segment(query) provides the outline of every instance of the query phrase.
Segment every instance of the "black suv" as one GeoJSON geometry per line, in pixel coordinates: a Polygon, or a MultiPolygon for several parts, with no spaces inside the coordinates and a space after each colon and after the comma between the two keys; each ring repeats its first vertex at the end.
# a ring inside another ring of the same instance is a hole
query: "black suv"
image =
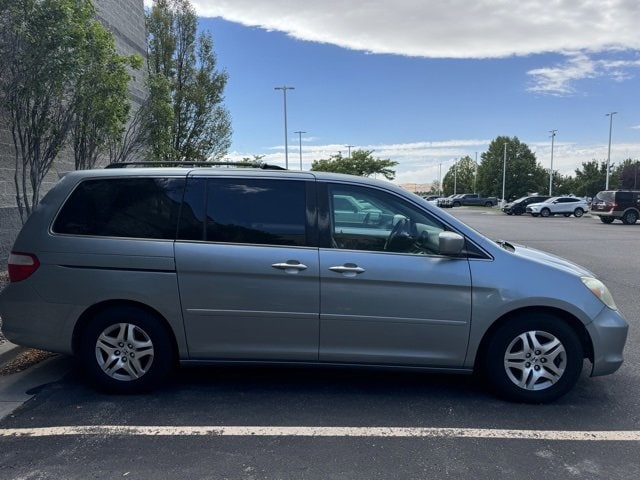
{"type": "Polygon", "coordinates": [[[628,225],[635,224],[640,217],[640,190],[616,190],[614,191],[602,191],[598,193],[592,203],[591,210],[591,215],[597,215],[603,223],[612,223],[616,218],[628,225]]]}
{"type": "Polygon", "coordinates": [[[505,204],[502,208],[503,212],[509,215],[523,215],[526,211],[526,207],[530,204],[543,202],[551,197],[547,196],[533,195],[535,196],[525,196],[517,199],[511,202],[505,204]]]}

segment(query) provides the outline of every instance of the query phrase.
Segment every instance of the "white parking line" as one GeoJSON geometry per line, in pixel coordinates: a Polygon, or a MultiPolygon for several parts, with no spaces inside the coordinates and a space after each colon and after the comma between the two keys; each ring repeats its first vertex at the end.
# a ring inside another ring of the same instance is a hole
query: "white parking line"
{"type": "Polygon", "coordinates": [[[69,436],[232,436],[269,437],[373,437],[396,438],[457,438],[534,440],[559,441],[640,441],[640,431],[562,431],[494,429],[379,427],[307,427],[303,426],[283,427],[257,426],[118,426],[105,425],[101,426],[71,426],[32,428],[0,429],[0,437],[46,437],[69,436]]]}

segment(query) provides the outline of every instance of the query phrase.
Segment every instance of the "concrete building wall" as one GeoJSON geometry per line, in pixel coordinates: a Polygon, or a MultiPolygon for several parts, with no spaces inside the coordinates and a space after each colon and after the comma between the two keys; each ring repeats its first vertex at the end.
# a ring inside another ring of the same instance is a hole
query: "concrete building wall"
{"type": "MultiPolygon", "coordinates": [[[[146,57],[146,38],[143,0],[94,0],[98,19],[113,32],[118,50],[121,54],[136,54],[146,57]]],[[[16,203],[14,182],[15,160],[15,152],[10,130],[4,121],[0,117],[0,270],[5,270],[8,254],[20,228],[21,224],[16,203]]],[[[41,192],[41,197],[58,179],[60,174],[73,169],[73,156],[68,150],[59,155],[44,182],[41,192]]],[[[130,85],[130,91],[132,102],[132,108],[136,109],[143,101],[146,95],[145,91],[143,70],[131,73],[134,77],[130,85]]]]}

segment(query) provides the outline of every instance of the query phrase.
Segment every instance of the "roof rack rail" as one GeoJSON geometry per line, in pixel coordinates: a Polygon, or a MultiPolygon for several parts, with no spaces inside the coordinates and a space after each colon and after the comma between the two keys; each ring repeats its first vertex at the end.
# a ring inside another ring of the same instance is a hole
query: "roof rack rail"
{"type": "Polygon", "coordinates": [[[135,167],[171,167],[194,168],[208,168],[213,167],[228,166],[248,168],[256,168],[270,170],[286,170],[285,168],[280,166],[269,164],[262,162],[220,162],[198,161],[140,161],[138,162],[117,162],[108,164],[104,169],[111,169],[135,167]]]}

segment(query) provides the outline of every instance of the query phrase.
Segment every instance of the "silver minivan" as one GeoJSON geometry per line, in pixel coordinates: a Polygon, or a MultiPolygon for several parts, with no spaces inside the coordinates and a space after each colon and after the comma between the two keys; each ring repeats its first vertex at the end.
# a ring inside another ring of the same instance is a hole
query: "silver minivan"
{"type": "Polygon", "coordinates": [[[539,403],[554,400],[571,389],[581,373],[585,357],[591,361],[591,376],[611,374],[620,367],[628,328],[605,285],[589,271],[566,260],[522,246],[490,240],[423,199],[388,182],[337,174],[246,168],[121,168],[68,173],[44,198],[20,232],[9,259],[10,284],[0,294],[3,333],[14,343],[75,355],[97,387],[118,393],[150,390],[177,364],[258,362],[410,368],[463,373],[478,372],[495,392],[509,400],[539,403]],[[364,207],[361,215],[342,215],[337,207],[347,198],[364,207]]]}

